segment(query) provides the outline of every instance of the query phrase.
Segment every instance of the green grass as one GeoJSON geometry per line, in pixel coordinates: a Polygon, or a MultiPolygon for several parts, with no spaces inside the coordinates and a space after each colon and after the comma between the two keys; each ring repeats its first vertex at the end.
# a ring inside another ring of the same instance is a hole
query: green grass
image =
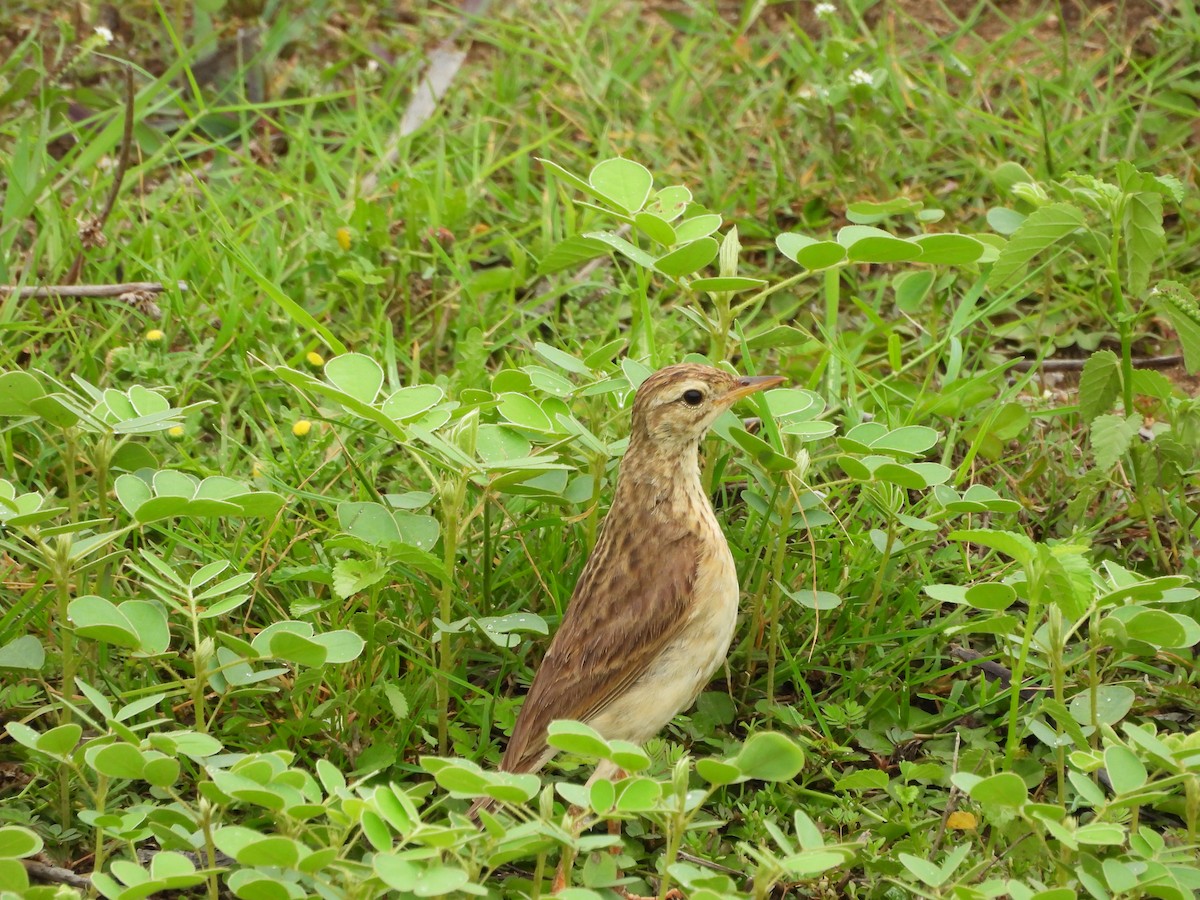
{"type": "Polygon", "coordinates": [[[921,17],[882,5],[818,17],[785,3],[721,17],[701,3],[658,14],[623,4],[498,6],[467,29],[473,52],[434,116],[381,165],[422,66],[422,53],[459,24],[449,9],[395,19],[334,1],[301,13],[268,3],[258,55],[206,82],[196,46],[237,26],[185,6],[123,10],[137,37],[108,46],[45,18],[0,67],[0,285],[61,284],[79,250],[79,221],[95,216],[111,193],[125,116],[122,59],[135,65],[135,145],[100,246],[86,250],[81,282],[186,281],[155,298],[162,317],[114,299],[0,297],[0,470],[21,500],[0,507],[0,709],[11,726],[1,751],[27,779],[3,798],[0,883],[41,843],[55,861],[88,873],[149,847],[230,854],[222,874],[180,875],[250,896],[426,896],[482,886],[496,896],[542,896],[561,852],[578,852],[572,883],[605,895],[621,867],[635,891],[765,897],[782,884],[808,896],[1029,896],[1051,886],[1089,896],[1190,896],[1199,884],[1200,770],[1196,761],[1200,409],[1182,372],[1132,374],[1131,357],[1195,350],[1187,318],[1150,289],[1171,280],[1194,292],[1196,15],[1185,8],[1141,31],[1107,8],[1080,22],[1053,4],[1011,21],[989,4],[921,17]],[[643,772],[611,797],[578,794],[599,751],[577,736],[537,785],[525,783],[482,834],[464,822],[465,795],[500,789],[490,773],[608,506],[628,419],[627,393],[643,372],[695,353],[817,394],[837,435],[801,441],[781,397],[757,408],[765,450],[739,429],[707,442],[707,470],[741,575],[743,615],[728,664],[692,708],[646,748],[643,772]],[[617,226],[536,162],[541,157],[581,176],[613,155],[643,163],[659,187],[681,183],[741,241],[736,274],[765,280],[766,288],[715,299],[615,254],[589,269],[543,267],[563,239],[617,226]],[[903,197],[945,212],[938,222],[902,210],[876,223],[896,237],[955,231],[1004,245],[995,222],[1040,208],[1032,190],[1079,211],[1081,226],[1039,246],[1006,284],[989,278],[992,263],[798,266],[774,242],[785,231],[830,241],[861,204],[903,197]],[[81,393],[76,377],[104,389],[154,388],[179,411],[132,438],[119,424],[144,413],[109,395],[107,422],[66,421],[61,400],[22,405],[19,392],[81,393]],[[161,519],[130,499],[155,469],[236,479],[255,509],[183,504],[156,482],[161,519]],[[602,826],[573,836],[563,808],[581,800],[625,825],[622,853],[609,855],[602,826]],[[865,471],[873,451],[845,441],[866,421],[892,433],[896,482],[865,471]],[[1091,358],[1065,382],[1001,366],[1019,356],[1091,358]],[[434,384],[439,394],[383,416],[367,384],[378,370],[383,392],[434,384]],[[1145,199],[1158,188],[1121,173],[1120,161],[1182,182],[1183,201],[1145,199]],[[966,647],[1026,678],[1024,700],[954,650],[966,647]],[[238,573],[229,609],[207,618],[195,595],[238,573]],[[1140,220],[1096,201],[1106,188],[1151,205],[1140,220]],[[246,642],[289,620],[305,634],[252,652],[246,642]],[[929,292],[907,303],[896,276],[930,271],[929,292]],[[146,602],[125,627],[95,597],[146,602]],[[319,362],[344,354],[361,368],[325,384],[319,362]],[[974,484],[997,492],[968,510],[959,496],[974,484]],[[214,561],[229,567],[202,587],[187,580],[214,561]],[[490,640],[478,617],[511,637],[490,640]]]}

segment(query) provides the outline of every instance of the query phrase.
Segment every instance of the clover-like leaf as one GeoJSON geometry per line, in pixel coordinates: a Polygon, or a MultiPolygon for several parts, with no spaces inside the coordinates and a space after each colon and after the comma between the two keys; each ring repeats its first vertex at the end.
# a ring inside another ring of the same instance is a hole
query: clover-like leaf
{"type": "Polygon", "coordinates": [[[838,264],[847,258],[847,249],[841,244],[834,241],[823,241],[796,233],[784,233],[777,236],[775,243],[780,252],[786,257],[810,270],[820,270],[838,264]]]}
{"type": "Polygon", "coordinates": [[[327,362],[324,369],[325,375],[331,385],[362,403],[373,404],[384,381],[384,374],[378,363],[370,357],[362,354],[350,353],[334,357],[327,362]]]}
{"type": "Polygon", "coordinates": [[[677,278],[692,274],[712,262],[719,252],[719,244],[712,237],[703,237],[683,245],[654,261],[653,267],[670,278],[677,278]]]}
{"type": "Polygon", "coordinates": [[[589,174],[588,183],[595,192],[625,213],[635,213],[644,207],[649,197],[653,182],[653,176],[644,166],[631,160],[618,157],[598,163],[589,174]]]}

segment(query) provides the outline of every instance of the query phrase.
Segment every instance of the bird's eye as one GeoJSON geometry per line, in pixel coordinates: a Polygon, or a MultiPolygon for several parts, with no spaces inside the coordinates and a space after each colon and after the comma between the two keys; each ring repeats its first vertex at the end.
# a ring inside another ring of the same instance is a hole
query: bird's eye
{"type": "Polygon", "coordinates": [[[688,405],[694,407],[699,405],[703,399],[703,395],[701,391],[696,389],[691,389],[684,392],[681,399],[688,405]]]}

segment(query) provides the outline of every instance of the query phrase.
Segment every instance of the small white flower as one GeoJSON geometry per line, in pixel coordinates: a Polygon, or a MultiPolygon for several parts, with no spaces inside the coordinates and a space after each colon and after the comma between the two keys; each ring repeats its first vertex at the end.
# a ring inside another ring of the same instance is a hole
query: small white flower
{"type": "Polygon", "coordinates": [[[820,2],[815,5],[813,9],[814,15],[818,18],[832,18],[838,10],[834,4],[826,2],[820,2]]]}
{"type": "Polygon", "coordinates": [[[104,45],[111,44],[114,38],[113,32],[107,27],[102,25],[95,28],[94,32],[104,45]]]}
{"type": "Polygon", "coordinates": [[[379,61],[373,58],[367,61],[366,68],[367,73],[372,74],[376,73],[380,67],[379,61]]]}
{"type": "Polygon", "coordinates": [[[848,77],[848,82],[850,86],[870,86],[874,83],[871,74],[863,69],[859,68],[850,73],[848,77]]]}

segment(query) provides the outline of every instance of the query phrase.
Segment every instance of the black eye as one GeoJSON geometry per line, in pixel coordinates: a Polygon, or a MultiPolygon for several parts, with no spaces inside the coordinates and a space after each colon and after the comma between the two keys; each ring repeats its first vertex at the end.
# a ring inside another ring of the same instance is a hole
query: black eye
{"type": "Polygon", "coordinates": [[[700,390],[692,389],[684,392],[681,399],[688,405],[694,407],[699,405],[703,400],[703,394],[700,390]]]}

